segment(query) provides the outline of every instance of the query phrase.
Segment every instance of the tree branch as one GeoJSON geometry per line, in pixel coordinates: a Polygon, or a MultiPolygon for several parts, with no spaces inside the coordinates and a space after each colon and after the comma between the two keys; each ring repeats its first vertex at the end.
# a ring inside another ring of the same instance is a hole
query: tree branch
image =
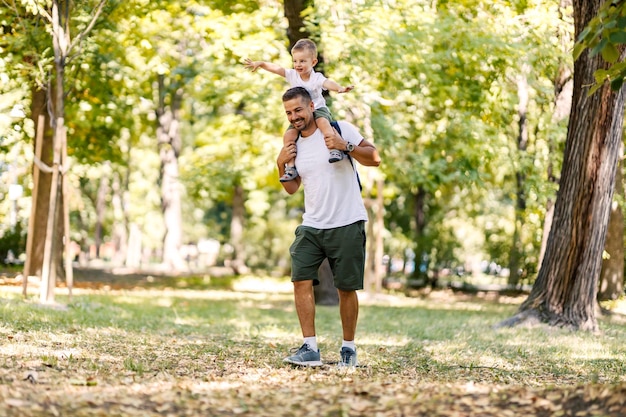
{"type": "Polygon", "coordinates": [[[68,55],[73,48],[80,43],[85,36],[93,29],[97,20],[101,14],[105,4],[106,4],[107,0],[100,0],[99,4],[96,6],[95,11],[87,27],[75,37],[73,42],[70,45],[68,49],[68,55]]]}

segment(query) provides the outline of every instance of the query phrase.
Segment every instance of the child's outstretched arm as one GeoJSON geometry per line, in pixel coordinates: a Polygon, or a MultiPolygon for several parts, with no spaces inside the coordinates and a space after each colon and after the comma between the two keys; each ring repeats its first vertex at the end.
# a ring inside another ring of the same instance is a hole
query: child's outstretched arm
{"type": "Polygon", "coordinates": [[[353,85],[345,87],[344,87],[340,85],[334,81],[329,79],[328,79],[324,82],[323,86],[325,89],[339,93],[346,93],[354,89],[353,85]]]}
{"type": "Polygon", "coordinates": [[[280,76],[285,77],[285,68],[279,65],[273,63],[262,61],[253,61],[248,58],[246,58],[244,62],[244,67],[254,72],[259,68],[261,68],[269,72],[276,74],[280,76]]]}

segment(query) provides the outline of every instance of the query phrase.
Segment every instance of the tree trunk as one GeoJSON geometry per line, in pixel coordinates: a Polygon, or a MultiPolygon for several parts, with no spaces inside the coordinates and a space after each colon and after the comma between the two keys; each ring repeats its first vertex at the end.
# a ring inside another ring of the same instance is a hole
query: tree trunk
{"type": "MultiPolygon", "coordinates": [[[[549,235],[544,259],[530,295],[522,304],[517,315],[499,324],[499,326],[512,326],[528,320],[539,320],[554,326],[564,326],[575,329],[597,331],[596,300],[603,251],[606,235],[622,136],[624,109],[624,87],[617,92],[612,92],[607,82],[595,94],[588,96],[589,87],[595,83],[594,72],[607,66],[599,55],[592,57],[587,49],[574,64],[574,92],[559,189],[555,205],[553,224],[549,235]]],[[[574,7],[575,37],[579,35],[586,25],[597,13],[602,0],[589,1],[575,0],[574,7]]]]}
{"type": "Polygon", "coordinates": [[[310,33],[306,29],[302,15],[303,10],[313,4],[313,0],[284,0],[284,13],[288,23],[287,35],[290,44],[289,49],[300,39],[309,37],[310,33]]]}
{"type": "Polygon", "coordinates": [[[161,164],[159,181],[161,189],[161,203],[164,220],[165,232],[163,239],[163,256],[162,261],[164,265],[175,271],[183,270],[186,266],[180,252],[182,238],[181,185],[179,181],[179,169],[178,160],[182,145],[181,133],[179,128],[180,118],[180,107],[182,103],[183,93],[182,88],[172,88],[169,106],[165,102],[167,93],[164,75],[158,74],[158,86],[159,102],[157,110],[157,118],[158,122],[157,133],[158,145],[161,164]]]}
{"type": "Polygon", "coordinates": [[[105,173],[104,171],[100,178],[99,185],[97,190],[95,210],[96,212],[96,221],[94,237],[96,257],[99,260],[101,255],[100,251],[103,243],[103,226],[105,218],[108,198],[110,193],[109,185],[108,168],[105,173]]]}
{"type": "Polygon", "coordinates": [[[509,257],[509,266],[510,274],[508,280],[508,284],[515,287],[519,284],[521,264],[523,253],[522,232],[524,221],[524,214],[526,207],[526,203],[525,182],[526,178],[524,161],[526,157],[526,152],[528,144],[528,129],[527,112],[529,96],[528,88],[528,83],[526,74],[529,70],[525,64],[517,80],[518,94],[518,135],[517,139],[518,161],[519,165],[516,171],[516,200],[514,210],[515,214],[513,239],[509,257]]]}
{"type": "Polygon", "coordinates": [[[614,300],[619,298],[624,292],[624,218],[622,208],[618,201],[623,199],[624,195],[623,178],[623,167],[622,160],[620,160],[616,174],[615,185],[615,194],[619,197],[614,200],[611,206],[611,211],[605,247],[605,251],[607,256],[603,258],[598,300],[614,300]]]}
{"type": "Polygon", "coordinates": [[[314,287],[314,296],[316,305],[335,306],[339,304],[339,298],[337,290],[334,285],[333,274],[329,263],[327,259],[325,259],[318,270],[318,279],[320,284],[314,287]]]}
{"type": "MultiPolygon", "coordinates": [[[[313,5],[313,0],[284,0],[284,14],[288,21],[287,36],[289,40],[289,51],[292,47],[299,39],[307,38],[311,38],[312,34],[306,29],[302,12],[308,7],[313,5]]],[[[335,305],[338,305],[338,296],[333,284],[331,287],[320,285],[314,287],[316,303],[319,303],[319,300],[331,300],[336,297],[337,300],[335,305]]],[[[333,282],[332,272],[329,267],[325,268],[323,263],[318,270],[318,275],[321,282],[333,282]]],[[[323,56],[318,49],[318,63],[316,66],[316,71],[323,72],[323,56]]]]}
{"type": "MultiPolygon", "coordinates": [[[[27,237],[30,243],[27,248],[26,259],[24,267],[25,281],[29,276],[36,276],[41,277],[43,261],[44,246],[46,239],[46,229],[48,214],[51,181],[52,177],[48,171],[33,167],[33,183],[37,183],[35,193],[32,197],[34,203],[36,200],[36,210],[28,221],[34,224],[29,226],[29,231],[32,231],[32,236],[27,237]]],[[[37,129],[35,148],[41,145],[41,154],[40,159],[43,164],[48,167],[52,166],[53,143],[53,135],[50,126],[50,118],[47,110],[48,96],[46,90],[38,89],[32,89],[31,115],[37,129]],[[44,117],[44,124],[38,123],[40,115],[44,117]],[[36,142],[41,139],[41,143],[36,142]],[[43,131],[39,132],[40,127],[43,131]]]]}
{"type": "Polygon", "coordinates": [[[231,261],[231,265],[235,274],[247,273],[248,270],[245,261],[245,253],[243,241],[243,237],[245,213],[245,199],[243,186],[237,183],[234,187],[233,201],[232,206],[232,215],[230,229],[230,242],[234,250],[233,257],[231,261]]]}
{"type": "Polygon", "coordinates": [[[62,164],[62,159],[65,154],[67,131],[64,123],[65,119],[64,105],[65,93],[64,87],[65,81],[65,67],[70,45],[69,18],[69,2],[54,0],[51,7],[54,59],[54,70],[53,85],[50,97],[51,111],[51,125],[53,132],[52,174],[46,230],[46,238],[43,249],[42,282],[40,290],[40,302],[54,303],[54,290],[56,286],[57,275],[63,276],[63,262],[64,244],[67,239],[63,239],[64,229],[64,207],[63,178],[65,174],[62,164]]]}
{"type": "MultiPolygon", "coordinates": [[[[430,257],[430,248],[425,247],[425,239],[424,232],[426,228],[426,205],[427,191],[421,186],[419,186],[417,192],[413,196],[413,205],[414,203],[413,213],[415,224],[415,255],[414,259],[415,263],[415,267],[412,276],[416,279],[420,280],[424,277],[429,284],[433,288],[437,285],[437,281],[428,279],[428,271],[424,272],[420,271],[419,265],[423,259],[430,257]]],[[[405,260],[405,267],[406,265],[406,258],[405,260]]]]}

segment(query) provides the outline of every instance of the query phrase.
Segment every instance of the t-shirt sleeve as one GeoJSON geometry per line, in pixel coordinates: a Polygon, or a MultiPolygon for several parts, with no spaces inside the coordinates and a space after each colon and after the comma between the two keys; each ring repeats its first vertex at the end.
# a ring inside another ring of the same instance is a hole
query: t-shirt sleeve
{"type": "Polygon", "coordinates": [[[339,121],[338,123],[341,129],[341,135],[343,138],[345,140],[356,145],[360,144],[363,139],[363,137],[355,126],[348,122],[343,121],[339,121]]]}
{"type": "Polygon", "coordinates": [[[285,69],[285,77],[291,87],[297,86],[296,81],[297,81],[296,76],[296,71],[293,69],[286,68],[288,69],[285,69]]]}

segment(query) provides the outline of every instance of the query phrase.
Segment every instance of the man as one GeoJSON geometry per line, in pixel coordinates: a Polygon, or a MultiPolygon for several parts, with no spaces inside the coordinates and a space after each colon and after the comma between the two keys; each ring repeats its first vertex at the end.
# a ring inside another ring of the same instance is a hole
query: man
{"type": "Polygon", "coordinates": [[[355,337],[359,308],[357,290],[363,289],[365,254],[365,234],[364,223],[367,219],[367,213],[362,200],[358,178],[351,157],[365,166],[379,166],[380,158],[375,146],[363,138],[351,123],[339,122],[341,133],[325,138],[317,126],[313,115],[314,105],[307,90],[299,86],[288,90],[283,96],[283,103],[288,120],[299,133],[298,142],[285,145],[279,154],[277,160],[279,176],[283,176],[286,162],[295,157],[299,175],[295,180],[281,183],[289,194],[295,193],[302,183],[304,190],[305,209],[302,224],[296,228],[295,239],[290,249],[292,260],[292,277],[295,305],[305,343],[293,355],[285,358],[285,362],[302,366],[322,366],[315,330],[315,304],[313,286],[319,284],[317,271],[324,259],[328,258],[339,297],[339,307],[343,337],[340,366],[357,366],[355,337]],[[328,163],[328,149],[344,150],[350,157],[333,164],[328,163]]]}

